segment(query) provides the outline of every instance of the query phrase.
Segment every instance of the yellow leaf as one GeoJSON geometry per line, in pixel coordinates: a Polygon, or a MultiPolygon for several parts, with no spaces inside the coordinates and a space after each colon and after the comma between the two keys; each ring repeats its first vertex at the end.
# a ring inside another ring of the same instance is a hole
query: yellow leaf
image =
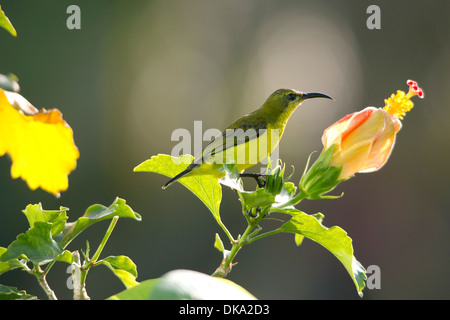
{"type": "Polygon", "coordinates": [[[20,177],[27,182],[30,189],[34,190],[40,188],[59,197],[60,191],[65,191],[68,187],[68,175],[76,166],[76,161],[79,157],[79,152],[74,142],[72,128],[63,120],[61,112],[57,109],[47,110],[43,109],[39,111],[20,95],[16,93],[0,90],[0,156],[8,153],[12,160],[11,174],[13,179],[20,177]]]}

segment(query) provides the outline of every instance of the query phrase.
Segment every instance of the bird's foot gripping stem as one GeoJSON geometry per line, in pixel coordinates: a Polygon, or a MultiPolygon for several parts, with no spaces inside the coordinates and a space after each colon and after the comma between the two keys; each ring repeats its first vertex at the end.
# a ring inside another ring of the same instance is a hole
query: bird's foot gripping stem
{"type": "Polygon", "coordinates": [[[259,188],[264,188],[266,184],[266,180],[264,179],[266,176],[266,175],[254,173],[244,173],[240,174],[241,179],[243,177],[248,177],[253,178],[256,180],[256,184],[257,182],[259,188]]]}

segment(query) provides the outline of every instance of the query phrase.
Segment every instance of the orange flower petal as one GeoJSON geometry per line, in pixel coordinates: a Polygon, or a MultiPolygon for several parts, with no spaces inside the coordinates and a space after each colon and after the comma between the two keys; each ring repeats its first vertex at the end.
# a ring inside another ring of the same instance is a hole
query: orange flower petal
{"type": "Polygon", "coordinates": [[[359,112],[356,112],[343,118],[328,128],[324,133],[322,138],[325,148],[334,144],[336,144],[330,163],[333,166],[342,166],[342,170],[340,176],[341,179],[346,179],[358,172],[368,172],[377,170],[385,163],[392,149],[395,138],[395,134],[399,129],[401,125],[399,121],[380,108],[369,107],[359,112]]]}
{"type": "Polygon", "coordinates": [[[370,153],[366,162],[359,172],[372,172],[377,170],[381,168],[387,161],[390,155],[394,145],[397,130],[397,122],[394,122],[391,116],[384,110],[380,109],[383,113],[384,118],[384,127],[381,134],[373,143],[370,153]]]}

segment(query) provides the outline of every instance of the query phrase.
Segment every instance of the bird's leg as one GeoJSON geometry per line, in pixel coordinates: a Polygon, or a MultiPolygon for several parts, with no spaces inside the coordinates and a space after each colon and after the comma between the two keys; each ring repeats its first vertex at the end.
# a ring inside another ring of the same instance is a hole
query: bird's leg
{"type": "Polygon", "coordinates": [[[257,183],[259,188],[264,188],[266,182],[264,179],[265,176],[266,178],[266,175],[254,173],[243,173],[239,175],[241,176],[239,177],[248,177],[253,178],[255,179],[257,183]]]}

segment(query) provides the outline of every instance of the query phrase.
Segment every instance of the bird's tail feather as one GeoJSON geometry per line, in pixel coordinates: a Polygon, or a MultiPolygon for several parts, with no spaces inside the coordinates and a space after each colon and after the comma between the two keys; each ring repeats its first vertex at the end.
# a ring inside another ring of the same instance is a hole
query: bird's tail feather
{"type": "Polygon", "coordinates": [[[165,189],[174,182],[182,177],[191,171],[191,169],[186,169],[171,179],[165,184],[162,187],[162,189],[165,189]]]}

